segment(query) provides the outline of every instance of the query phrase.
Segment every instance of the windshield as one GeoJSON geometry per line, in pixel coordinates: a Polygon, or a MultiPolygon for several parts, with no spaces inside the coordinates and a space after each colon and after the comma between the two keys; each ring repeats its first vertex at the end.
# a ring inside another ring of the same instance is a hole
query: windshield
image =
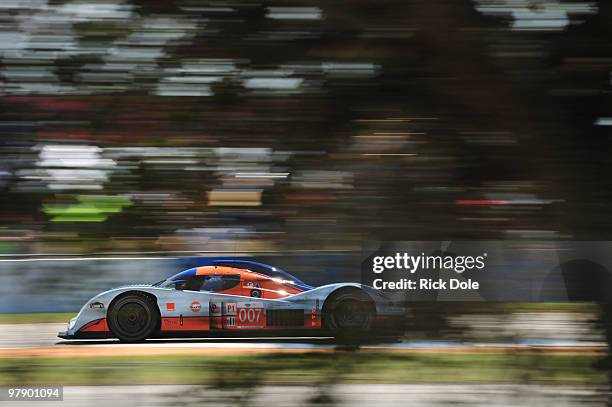
{"type": "Polygon", "coordinates": [[[158,287],[166,287],[170,285],[179,280],[187,282],[193,279],[196,275],[196,268],[193,268],[186,270],[172,276],[166,279],[153,284],[153,286],[158,287]]]}

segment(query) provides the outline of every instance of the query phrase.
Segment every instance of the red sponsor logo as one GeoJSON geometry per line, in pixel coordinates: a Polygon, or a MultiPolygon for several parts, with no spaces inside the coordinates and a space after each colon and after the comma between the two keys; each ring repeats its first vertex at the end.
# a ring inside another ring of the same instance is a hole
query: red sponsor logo
{"type": "Polygon", "coordinates": [[[167,303],[166,304],[166,309],[169,311],[175,311],[175,303],[171,302],[167,303]]]}
{"type": "Polygon", "coordinates": [[[201,310],[201,306],[200,302],[196,301],[195,301],[191,303],[191,307],[190,307],[192,312],[199,312],[201,310]]]}

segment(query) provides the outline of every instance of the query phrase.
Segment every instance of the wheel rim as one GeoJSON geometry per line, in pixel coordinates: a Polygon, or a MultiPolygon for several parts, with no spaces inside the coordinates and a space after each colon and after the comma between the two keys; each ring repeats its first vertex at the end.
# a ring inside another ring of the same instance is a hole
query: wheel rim
{"type": "Polygon", "coordinates": [[[354,300],[344,300],[337,305],[334,311],[334,318],[338,327],[342,329],[360,329],[364,327],[368,320],[368,312],[367,305],[360,301],[354,300]]]}
{"type": "Polygon", "coordinates": [[[135,336],[141,333],[148,326],[150,319],[147,309],[141,304],[134,302],[130,302],[120,306],[116,315],[117,326],[122,333],[129,336],[135,336]]]}

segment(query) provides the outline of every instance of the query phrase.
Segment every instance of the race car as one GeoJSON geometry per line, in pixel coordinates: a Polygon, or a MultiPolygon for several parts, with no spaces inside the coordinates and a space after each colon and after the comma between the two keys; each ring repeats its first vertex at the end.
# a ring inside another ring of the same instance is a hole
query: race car
{"type": "Polygon", "coordinates": [[[206,266],[191,268],[155,284],[124,286],[100,293],[85,304],[76,317],[69,321],[67,331],[58,333],[59,338],[73,339],[116,338],[125,342],[139,342],[149,338],[197,336],[204,337],[216,334],[294,332],[300,334],[316,332],[335,336],[354,335],[371,332],[375,327],[385,325],[397,326],[394,321],[403,317],[404,309],[370,286],[354,283],[339,283],[313,287],[284,271],[272,266],[247,260],[217,260],[206,266]]]}

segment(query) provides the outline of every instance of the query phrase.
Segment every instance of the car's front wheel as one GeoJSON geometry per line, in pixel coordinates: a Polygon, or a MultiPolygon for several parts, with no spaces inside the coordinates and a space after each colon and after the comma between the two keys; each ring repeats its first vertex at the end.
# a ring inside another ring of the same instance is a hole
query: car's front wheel
{"type": "Polygon", "coordinates": [[[113,335],[122,341],[129,342],[137,342],[145,340],[152,335],[159,325],[160,316],[155,302],[147,296],[143,294],[134,293],[126,295],[117,299],[112,303],[107,316],[107,320],[109,328],[113,335]]]}

